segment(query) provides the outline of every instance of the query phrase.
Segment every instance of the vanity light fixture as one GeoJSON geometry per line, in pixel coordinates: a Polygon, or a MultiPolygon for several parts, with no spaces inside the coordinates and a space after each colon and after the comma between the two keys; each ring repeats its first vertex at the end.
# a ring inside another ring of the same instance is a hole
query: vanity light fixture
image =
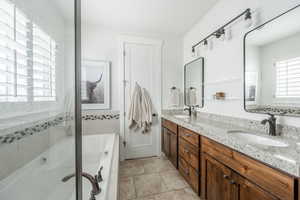
{"type": "MultiPolygon", "coordinates": [[[[210,44],[208,45],[208,41],[211,43],[213,42],[210,40],[209,39],[212,37],[216,37],[218,40],[219,38],[223,40],[226,38],[228,40],[232,39],[231,38],[231,32],[229,29],[229,35],[226,36],[226,33],[225,28],[230,25],[237,20],[243,16],[246,23],[247,27],[250,27],[252,24],[252,16],[251,9],[249,8],[247,9],[228,22],[224,25],[217,29],[217,30],[210,34],[202,40],[198,42],[192,46],[192,51],[193,55],[195,52],[195,48],[201,44],[202,44],[203,42],[204,46],[210,46],[210,44]]],[[[212,49],[212,47],[209,48],[212,49]]]]}
{"type": "Polygon", "coordinates": [[[251,27],[253,23],[252,16],[251,12],[250,11],[246,13],[245,16],[245,27],[247,28],[251,27]]]}

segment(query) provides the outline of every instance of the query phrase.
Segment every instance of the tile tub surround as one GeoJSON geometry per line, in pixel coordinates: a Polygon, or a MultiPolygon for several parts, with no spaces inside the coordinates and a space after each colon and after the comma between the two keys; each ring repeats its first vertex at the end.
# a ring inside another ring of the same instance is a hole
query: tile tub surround
{"type": "Polygon", "coordinates": [[[120,167],[120,200],[200,200],[196,193],[193,192],[184,179],[180,176],[178,172],[170,162],[170,161],[163,157],[155,157],[151,158],[131,160],[122,161],[120,167]]]}
{"type": "Polygon", "coordinates": [[[265,135],[266,137],[270,137],[266,133],[266,127],[261,125],[259,121],[252,121],[244,119],[235,118],[212,114],[198,113],[198,116],[190,119],[179,119],[174,117],[174,114],[179,114],[178,111],[168,111],[163,113],[162,117],[175,123],[183,127],[187,128],[215,141],[255,159],[294,176],[300,177],[300,145],[296,144],[300,142],[299,128],[283,127],[281,136],[272,137],[274,139],[282,141],[289,144],[289,147],[269,147],[258,145],[250,144],[245,141],[238,138],[232,134],[226,133],[230,130],[242,130],[261,135],[265,135]]]}

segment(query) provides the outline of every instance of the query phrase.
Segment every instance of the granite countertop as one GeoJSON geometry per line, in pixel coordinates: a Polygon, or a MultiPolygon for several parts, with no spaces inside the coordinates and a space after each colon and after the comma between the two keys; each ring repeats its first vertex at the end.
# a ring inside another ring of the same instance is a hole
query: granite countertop
{"type": "Polygon", "coordinates": [[[300,177],[300,140],[281,136],[269,136],[264,133],[260,132],[255,132],[231,124],[219,122],[198,116],[184,119],[178,118],[171,114],[164,113],[162,117],[188,129],[189,129],[215,141],[231,148],[246,155],[262,162],[273,167],[281,170],[293,176],[300,177]],[[238,137],[233,133],[227,133],[233,130],[237,130],[244,131],[258,135],[271,138],[288,144],[288,147],[275,147],[271,146],[261,145],[250,143],[238,137]]]}

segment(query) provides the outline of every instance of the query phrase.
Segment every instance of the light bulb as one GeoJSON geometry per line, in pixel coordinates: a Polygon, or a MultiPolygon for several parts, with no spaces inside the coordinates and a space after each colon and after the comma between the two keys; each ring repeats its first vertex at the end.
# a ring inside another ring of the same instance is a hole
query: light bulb
{"type": "Polygon", "coordinates": [[[232,38],[232,30],[230,26],[225,32],[225,35],[224,36],[227,41],[231,40],[232,38]]]}
{"type": "Polygon", "coordinates": [[[220,41],[224,42],[225,40],[225,33],[221,35],[219,39],[220,39],[220,41]]]}
{"type": "Polygon", "coordinates": [[[207,50],[208,50],[208,43],[206,39],[204,42],[204,49],[207,50]]]}
{"type": "Polygon", "coordinates": [[[201,50],[200,46],[199,46],[196,51],[197,58],[198,56],[199,58],[201,54],[201,50]]]}
{"type": "Polygon", "coordinates": [[[192,46],[191,56],[194,57],[196,56],[195,48],[193,47],[192,46]]]}
{"type": "Polygon", "coordinates": [[[213,42],[214,41],[210,40],[208,42],[208,49],[211,50],[213,49],[213,42]]]}
{"type": "Polygon", "coordinates": [[[250,19],[245,20],[245,26],[246,28],[250,28],[252,26],[253,22],[252,18],[248,18],[250,19]]]}

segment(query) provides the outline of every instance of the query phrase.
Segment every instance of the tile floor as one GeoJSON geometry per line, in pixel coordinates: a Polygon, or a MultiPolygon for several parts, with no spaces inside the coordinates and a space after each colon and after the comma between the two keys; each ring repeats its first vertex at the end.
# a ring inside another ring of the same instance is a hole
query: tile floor
{"type": "Polygon", "coordinates": [[[170,161],[163,157],[155,157],[151,158],[132,160],[128,160],[121,162],[120,167],[120,200],[200,200],[200,198],[194,193],[190,187],[186,182],[180,175],[170,161]]]}

